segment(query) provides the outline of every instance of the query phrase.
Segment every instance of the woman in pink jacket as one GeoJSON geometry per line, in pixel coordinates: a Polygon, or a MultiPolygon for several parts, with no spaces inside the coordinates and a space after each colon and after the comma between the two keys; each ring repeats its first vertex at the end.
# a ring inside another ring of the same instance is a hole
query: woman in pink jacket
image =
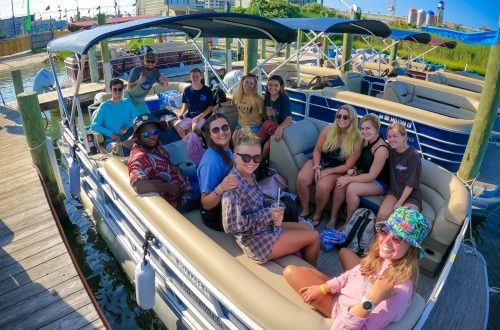
{"type": "Polygon", "coordinates": [[[338,277],[331,279],[326,275],[312,268],[293,266],[285,267],[284,275],[289,284],[300,294],[305,303],[309,304],[324,315],[333,319],[332,329],[382,329],[390,323],[401,319],[412,300],[419,273],[418,259],[423,253],[421,245],[429,230],[429,226],[426,220],[419,212],[412,208],[400,207],[393,212],[388,219],[377,224],[376,228],[378,233],[367,255],[361,261],[353,252],[349,264],[354,267],[348,270],[338,277]]]}

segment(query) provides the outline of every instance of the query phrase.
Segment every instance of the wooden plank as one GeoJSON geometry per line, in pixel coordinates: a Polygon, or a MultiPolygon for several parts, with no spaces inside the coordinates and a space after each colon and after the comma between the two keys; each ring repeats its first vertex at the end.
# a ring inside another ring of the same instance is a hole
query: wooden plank
{"type": "Polygon", "coordinates": [[[36,266],[32,268],[27,271],[13,275],[6,280],[0,281],[0,295],[10,291],[27,284],[32,281],[36,281],[40,278],[49,274],[52,272],[56,272],[61,269],[69,266],[73,267],[70,259],[65,255],[61,255],[43,264],[36,266]]]}
{"type": "Polygon", "coordinates": [[[100,321],[99,315],[96,310],[94,306],[92,304],[81,307],[80,309],[76,310],[62,318],[61,318],[54,322],[48,324],[40,328],[40,330],[65,329],[76,329],[84,327],[89,325],[96,321],[100,321]]]}
{"type": "Polygon", "coordinates": [[[39,241],[43,241],[47,239],[54,235],[59,237],[59,231],[51,227],[44,230],[38,232],[38,235],[34,235],[26,237],[25,238],[16,240],[3,247],[0,251],[0,258],[8,254],[13,253],[18,250],[27,246],[33,245],[39,241]]]}
{"type": "Polygon", "coordinates": [[[50,324],[44,316],[49,318],[53,321],[64,315],[68,314],[67,310],[63,315],[58,314],[57,310],[63,307],[61,304],[53,304],[61,301],[63,305],[70,302],[62,300],[77,292],[81,291],[86,297],[87,295],[80,282],[71,279],[55,286],[49,290],[45,290],[31,298],[11,306],[1,311],[0,316],[0,328],[5,328],[14,323],[17,329],[32,328],[36,328],[43,325],[42,320],[50,324]],[[56,309],[51,308],[47,309],[52,305],[56,305],[56,309]],[[28,324],[24,323],[29,320],[28,324]]]}
{"type": "Polygon", "coordinates": [[[31,176],[19,175],[17,176],[11,177],[11,179],[3,184],[4,188],[0,189],[0,199],[3,199],[4,196],[15,195],[19,198],[20,197],[17,192],[26,188],[32,187],[41,180],[36,176],[31,176]]]}
{"type": "Polygon", "coordinates": [[[95,321],[91,324],[88,325],[84,327],[79,328],[78,330],[88,330],[101,329],[105,329],[104,325],[101,320],[96,320],[98,321],[95,321]]]}
{"type": "Polygon", "coordinates": [[[65,254],[66,252],[64,244],[60,244],[55,246],[36,254],[26,257],[14,264],[0,269],[0,280],[6,279],[14,275],[18,274],[42,264],[52,259],[60,256],[65,254]]]}
{"type": "Polygon", "coordinates": [[[56,285],[71,279],[74,280],[78,275],[76,271],[73,267],[64,267],[56,272],[52,272],[36,280],[36,282],[32,281],[10,291],[0,295],[0,312],[5,309],[11,306],[28,299],[46,290],[50,289],[56,285]]]}
{"type": "Polygon", "coordinates": [[[26,200],[30,201],[29,207],[41,207],[41,206],[45,207],[49,210],[46,199],[35,195],[35,198],[29,199],[22,199],[18,198],[18,200],[11,203],[8,206],[4,204],[4,200],[0,201],[0,216],[3,220],[3,218],[7,218],[22,212],[27,209],[26,200]]]}
{"type": "Polygon", "coordinates": [[[12,224],[8,224],[1,226],[0,233],[0,242],[8,243],[17,240],[21,239],[28,236],[37,234],[40,231],[52,227],[53,220],[48,212],[44,212],[32,220],[20,219],[16,222],[12,224]],[[9,240],[9,235],[11,236],[9,240]]]}
{"type": "Polygon", "coordinates": [[[0,264],[2,264],[2,267],[6,267],[12,264],[20,261],[32,255],[43,251],[53,247],[62,243],[61,237],[57,233],[47,238],[42,241],[41,240],[35,243],[36,244],[26,245],[22,248],[12,252],[10,254],[6,254],[0,257],[0,264]]]}
{"type": "Polygon", "coordinates": [[[34,201],[36,199],[40,200],[44,203],[47,204],[45,197],[41,192],[41,187],[35,186],[28,189],[19,191],[14,195],[9,196],[2,199],[0,206],[0,214],[6,217],[16,213],[12,210],[23,204],[26,209],[26,202],[34,201]],[[24,196],[21,200],[19,196],[24,196]]]}

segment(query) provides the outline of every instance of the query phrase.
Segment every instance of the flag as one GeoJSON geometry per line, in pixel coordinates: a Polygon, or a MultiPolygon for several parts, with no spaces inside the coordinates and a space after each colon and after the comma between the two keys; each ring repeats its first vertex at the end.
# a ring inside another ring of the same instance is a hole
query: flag
{"type": "Polygon", "coordinates": [[[48,5],[45,10],[47,11],[50,10],[50,5],[48,5]]]}
{"type": "Polygon", "coordinates": [[[27,15],[25,25],[25,31],[28,31],[28,33],[31,29],[31,20],[30,9],[29,0],[27,0],[27,15]]]}

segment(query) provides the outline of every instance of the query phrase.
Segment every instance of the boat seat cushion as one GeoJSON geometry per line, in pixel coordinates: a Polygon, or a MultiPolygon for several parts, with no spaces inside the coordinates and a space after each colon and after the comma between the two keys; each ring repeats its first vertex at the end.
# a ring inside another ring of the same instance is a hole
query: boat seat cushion
{"type": "Polygon", "coordinates": [[[413,96],[413,90],[411,89],[411,85],[403,82],[397,81],[387,82],[389,83],[385,86],[384,93],[384,99],[395,102],[404,104],[408,104],[412,100],[413,96]]]}

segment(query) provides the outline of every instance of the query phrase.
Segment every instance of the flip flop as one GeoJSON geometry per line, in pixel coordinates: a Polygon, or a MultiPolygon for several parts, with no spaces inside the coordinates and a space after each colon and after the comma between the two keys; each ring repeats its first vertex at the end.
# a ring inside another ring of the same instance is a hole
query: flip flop
{"type": "Polygon", "coordinates": [[[301,216],[299,214],[298,218],[301,218],[305,220],[305,219],[309,219],[311,216],[313,212],[309,211],[309,213],[305,214],[307,215],[301,216]]]}
{"type": "Polygon", "coordinates": [[[322,219],[323,218],[318,218],[320,219],[311,219],[311,222],[315,228],[318,227],[322,219]]]}

